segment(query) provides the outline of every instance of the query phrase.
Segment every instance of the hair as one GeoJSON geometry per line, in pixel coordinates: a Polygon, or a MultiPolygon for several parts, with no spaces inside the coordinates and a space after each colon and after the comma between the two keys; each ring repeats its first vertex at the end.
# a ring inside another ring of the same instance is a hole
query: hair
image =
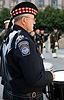
{"type": "Polygon", "coordinates": [[[16,17],[14,17],[14,22],[20,21],[19,20],[23,17],[30,15],[28,14],[24,14],[20,15],[16,17]]]}
{"type": "Polygon", "coordinates": [[[19,21],[23,16],[28,16],[30,14],[21,14],[23,15],[19,15],[13,18],[14,17],[11,17],[10,22],[8,28],[9,30],[11,27],[14,23],[15,22],[19,21]]]}

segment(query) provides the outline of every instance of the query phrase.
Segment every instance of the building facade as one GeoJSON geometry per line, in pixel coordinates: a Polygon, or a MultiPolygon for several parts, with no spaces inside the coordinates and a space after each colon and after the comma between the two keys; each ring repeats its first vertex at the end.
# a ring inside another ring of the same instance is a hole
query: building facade
{"type": "Polygon", "coordinates": [[[35,5],[36,3],[36,7],[37,6],[39,10],[41,10],[45,9],[46,6],[49,5],[55,8],[63,9],[64,7],[64,0],[0,0],[0,10],[3,8],[7,8],[12,9],[17,3],[26,1],[33,2],[35,5]]]}

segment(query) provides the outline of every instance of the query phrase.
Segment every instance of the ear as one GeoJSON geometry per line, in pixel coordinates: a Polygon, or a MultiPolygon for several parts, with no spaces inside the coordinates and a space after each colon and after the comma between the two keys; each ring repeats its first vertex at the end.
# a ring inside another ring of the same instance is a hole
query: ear
{"type": "Polygon", "coordinates": [[[22,17],[22,19],[21,20],[23,25],[25,25],[26,21],[26,17],[22,17]]]}

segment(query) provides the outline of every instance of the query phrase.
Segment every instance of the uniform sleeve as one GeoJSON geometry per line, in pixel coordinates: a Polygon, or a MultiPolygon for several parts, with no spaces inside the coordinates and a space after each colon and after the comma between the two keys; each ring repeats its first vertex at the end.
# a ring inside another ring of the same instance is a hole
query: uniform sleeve
{"type": "Polygon", "coordinates": [[[39,86],[40,87],[41,86],[45,87],[43,86],[50,84],[52,81],[53,77],[51,73],[52,72],[44,71],[44,67],[43,62],[40,56],[41,55],[38,55],[37,51],[33,42],[30,42],[26,40],[22,40],[24,41],[20,41],[17,45],[17,47],[14,51],[14,56],[15,54],[14,58],[15,60],[19,65],[21,69],[22,74],[23,72],[23,76],[25,80],[25,81],[27,84],[27,85],[36,87],[39,86]]]}
{"type": "Polygon", "coordinates": [[[60,33],[58,33],[58,40],[62,38],[59,37],[63,35],[60,33]]]}
{"type": "Polygon", "coordinates": [[[0,36],[1,36],[5,33],[5,29],[1,32],[0,36]]]}
{"type": "Polygon", "coordinates": [[[53,42],[53,37],[51,32],[50,41],[52,44],[53,42]]]}

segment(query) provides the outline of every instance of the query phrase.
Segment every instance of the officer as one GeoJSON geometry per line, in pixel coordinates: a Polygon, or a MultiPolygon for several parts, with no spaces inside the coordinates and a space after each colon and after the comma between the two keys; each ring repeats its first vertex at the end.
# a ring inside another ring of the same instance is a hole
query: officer
{"type": "Polygon", "coordinates": [[[42,47],[41,40],[40,33],[40,29],[38,28],[36,28],[35,33],[36,37],[36,41],[37,47],[40,53],[41,53],[41,45],[42,47]]]}
{"type": "Polygon", "coordinates": [[[41,50],[41,55],[43,59],[45,59],[43,55],[43,51],[45,50],[45,42],[47,41],[49,34],[44,34],[44,28],[41,28],[40,32],[41,34],[41,45],[42,43],[41,50]]]}
{"type": "Polygon", "coordinates": [[[34,16],[37,14],[38,10],[36,6],[32,3],[28,2],[21,2],[13,8],[11,12],[12,16],[11,21],[10,19],[9,29],[11,26],[10,27],[13,17],[15,19],[13,30],[11,30],[11,31],[6,39],[6,41],[5,46],[4,45],[2,50],[3,55],[3,59],[2,57],[4,63],[1,65],[3,65],[5,69],[3,74],[4,74],[3,80],[5,88],[5,91],[4,100],[37,100],[43,100],[43,95],[42,90],[44,87],[52,82],[54,78],[54,76],[53,72],[47,71],[44,70],[44,67],[42,58],[40,57],[40,53],[38,51],[36,46],[29,33],[32,31],[33,31],[33,27],[35,23],[34,16]],[[4,49],[5,48],[5,51],[4,49]]]}
{"type": "Polygon", "coordinates": [[[0,35],[1,39],[0,42],[1,40],[1,44],[7,31],[10,20],[10,18],[7,18],[4,22],[5,28],[3,30],[0,35]]]}
{"type": "Polygon", "coordinates": [[[61,39],[61,36],[58,32],[57,28],[55,28],[57,27],[53,28],[53,32],[52,32],[50,37],[51,43],[52,52],[52,56],[53,58],[57,58],[56,51],[57,48],[58,50],[58,40],[61,39]]]}
{"type": "Polygon", "coordinates": [[[35,31],[31,31],[30,34],[32,38],[34,41],[35,43],[35,31]]]}

